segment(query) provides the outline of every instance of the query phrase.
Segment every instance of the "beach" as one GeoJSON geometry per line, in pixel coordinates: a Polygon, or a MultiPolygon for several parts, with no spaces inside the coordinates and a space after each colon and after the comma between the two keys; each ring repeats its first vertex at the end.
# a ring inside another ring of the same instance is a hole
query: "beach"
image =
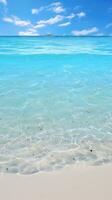
{"type": "Polygon", "coordinates": [[[76,199],[77,200],[107,200],[105,199],[111,200],[112,198],[112,166],[110,165],[106,165],[102,166],[83,166],[67,167],[61,170],[50,172],[42,172],[32,175],[6,174],[1,174],[0,177],[0,198],[3,200],[58,200],[68,200],[68,199],[72,200],[76,199]]]}

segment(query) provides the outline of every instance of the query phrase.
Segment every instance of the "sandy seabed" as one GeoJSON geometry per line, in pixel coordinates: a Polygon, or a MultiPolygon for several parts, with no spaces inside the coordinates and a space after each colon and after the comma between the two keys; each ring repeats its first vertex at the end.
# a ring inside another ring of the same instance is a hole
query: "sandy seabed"
{"type": "Polygon", "coordinates": [[[89,167],[85,166],[67,167],[61,170],[52,172],[42,172],[32,175],[28,175],[6,174],[0,174],[0,200],[76,200],[112,200],[112,165],[107,165],[103,166],[95,166],[89,167]]]}

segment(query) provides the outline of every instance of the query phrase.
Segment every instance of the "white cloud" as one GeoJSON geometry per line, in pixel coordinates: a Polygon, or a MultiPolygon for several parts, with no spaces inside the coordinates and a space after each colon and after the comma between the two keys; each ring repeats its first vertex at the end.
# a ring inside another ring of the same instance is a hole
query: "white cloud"
{"type": "Polygon", "coordinates": [[[31,11],[31,13],[35,15],[36,14],[37,14],[43,10],[45,8],[43,7],[39,7],[41,8],[36,9],[38,8],[33,8],[31,11]]]}
{"type": "Polygon", "coordinates": [[[46,26],[45,24],[38,24],[32,27],[36,29],[42,28],[46,26]]]}
{"type": "Polygon", "coordinates": [[[108,28],[112,27],[112,23],[110,23],[106,25],[106,28],[108,28]]]}
{"type": "Polygon", "coordinates": [[[0,0],[0,4],[1,3],[5,5],[7,5],[7,0],[0,0]]]}
{"type": "Polygon", "coordinates": [[[74,18],[76,15],[73,13],[71,13],[71,14],[66,17],[66,18],[70,20],[74,18]]]}
{"type": "Polygon", "coordinates": [[[55,3],[51,3],[50,6],[60,6],[61,4],[61,2],[53,2],[55,3]]]}
{"type": "Polygon", "coordinates": [[[65,9],[63,7],[59,6],[58,7],[54,7],[53,10],[55,13],[60,13],[65,11],[65,9]]]}
{"type": "Polygon", "coordinates": [[[81,18],[86,16],[86,13],[82,11],[78,13],[72,13],[66,17],[66,18],[70,20],[76,17],[81,18]]]}
{"type": "Polygon", "coordinates": [[[59,27],[65,27],[70,25],[71,23],[72,22],[67,22],[65,23],[59,24],[59,27]]]}
{"type": "Polygon", "coordinates": [[[47,20],[41,20],[37,22],[37,25],[41,25],[39,24],[44,25],[52,25],[57,23],[63,20],[64,17],[60,15],[56,15],[56,16],[51,18],[47,20]]]}
{"type": "Polygon", "coordinates": [[[93,33],[97,33],[98,32],[98,28],[96,27],[92,27],[91,29],[87,29],[79,30],[80,31],[76,30],[72,31],[72,34],[75,36],[85,36],[93,33]]]}
{"type": "Polygon", "coordinates": [[[33,14],[38,14],[39,12],[39,10],[34,8],[31,10],[32,15],[33,14]]]}
{"type": "Polygon", "coordinates": [[[18,34],[18,35],[23,36],[38,36],[39,35],[35,29],[29,29],[25,31],[20,31],[18,34]]]}
{"type": "Polygon", "coordinates": [[[56,13],[61,13],[65,11],[65,10],[61,2],[55,2],[53,3],[48,6],[48,10],[52,11],[56,13]]]}
{"type": "Polygon", "coordinates": [[[86,15],[86,13],[82,11],[82,12],[77,13],[76,15],[80,18],[87,16],[86,15]]]}
{"type": "Polygon", "coordinates": [[[5,17],[4,16],[3,21],[14,24],[15,25],[20,26],[24,26],[22,27],[27,26],[31,24],[30,21],[26,20],[28,21],[24,20],[23,20],[15,16],[10,16],[12,17],[5,17]]]}
{"type": "Polygon", "coordinates": [[[4,16],[3,21],[11,23],[13,23],[13,19],[9,17],[5,17],[4,16]]]}

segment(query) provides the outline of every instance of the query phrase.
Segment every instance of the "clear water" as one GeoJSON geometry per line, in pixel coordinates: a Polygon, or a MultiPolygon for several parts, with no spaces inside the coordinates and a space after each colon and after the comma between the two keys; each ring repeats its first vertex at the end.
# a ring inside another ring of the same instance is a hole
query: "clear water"
{"type": "Polygon", "coordinates": [[[40,171],[53,170],[64,167],[66,165],[100,165],[106,163],[112,163],[112,38],[96,38],[54,37],[12,37],[8,38],[2,37],[0,39],[0,172],[31,174],[40,171]]]}

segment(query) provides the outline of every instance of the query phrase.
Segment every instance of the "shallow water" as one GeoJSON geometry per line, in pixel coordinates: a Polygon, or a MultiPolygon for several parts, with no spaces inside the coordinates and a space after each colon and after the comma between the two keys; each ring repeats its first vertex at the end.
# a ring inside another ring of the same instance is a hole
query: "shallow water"
{"type": "Polygon", "coordinates": [[[1,37],[0,40],[0,172],[5,172],[29,174],[44,170],[54,170],[70,164],[93,165],[99,165],[107,163],[112,163],[112,37],[94,37],[96,38],[88,37],[81,38],[71,37],[1,37]]]}

